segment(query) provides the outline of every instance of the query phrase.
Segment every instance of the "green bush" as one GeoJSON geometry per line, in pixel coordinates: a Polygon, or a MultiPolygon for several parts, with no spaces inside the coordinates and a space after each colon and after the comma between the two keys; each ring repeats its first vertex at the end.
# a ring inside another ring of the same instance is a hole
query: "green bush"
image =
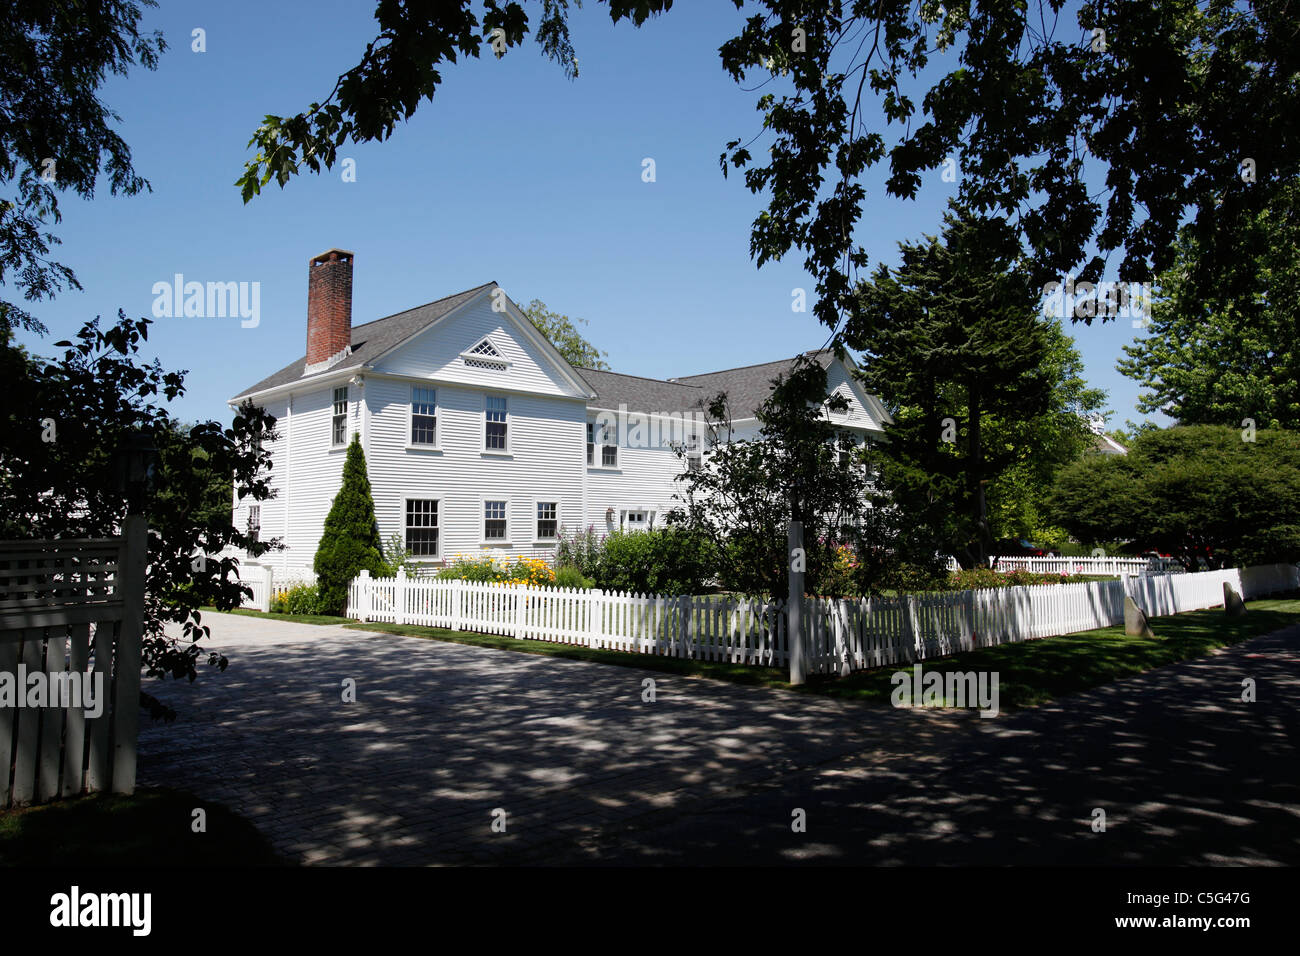
{"type": "Polygon", "coordinates": [[[582,590],[587,590],[594,587],[594,580],[583,575],[576,567],[564,566],[556,569],[555,573],[554,586],[558,588],[570,588],[582,590]]]}
{"type": "Polygon", "coordinates": [[[1064,573],[1037,573],[1018,568],[1006,571],[985,567],[955,571],[950,574],[949,585],[954,590],[966,590],[1018,586],[1064,583],[1071,583],[1083,580],[1083,576],[1064,573]]]}
{"type": "Polygon", "coordinates": [[[321,602],[329,614],[342,614],[346,604],[348,584],[364,569],[379,577],[384,567],[373,500],[364,457],[358,436],[354,435],[347,451],[340,489],[325,520],[323,533],[314,559],[314,565],[321,602]]]}
{"type": "Polygon", "coordinates": [[[334,613],[322,599],[319,589],[315,585],[300,584],[277,594],[270,604],[270,610],[274,613],[297,615],[326,615],[334,613]]]}
{"type": "Polygon", "coordinates": [[[701,535],[682,528],[670,526],[666,528],[636,531],[616,530],[605,538],[590,573],[599,588],[609,590],[671,595],[699,593],[715,571],[717,563],[711,543],[701,535]]]}

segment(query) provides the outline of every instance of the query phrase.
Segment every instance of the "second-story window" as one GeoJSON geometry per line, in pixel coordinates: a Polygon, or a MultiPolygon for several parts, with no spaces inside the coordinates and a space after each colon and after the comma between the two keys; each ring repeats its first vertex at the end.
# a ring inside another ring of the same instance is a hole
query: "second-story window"
{"type": "Polygon", "coordinates": [[[485,448],[490,451],[507,451],[507,416],[508,406],[506,397],[487,396],[486,400],[485,437],[485,448]]]}
{"type": "Polygon", "coordinates": [[[615,435],[614,430],[606,425],[602,430],[602,435],[603,443],[602,447],[601,464],[605,467],[617,467],[618,461],[618,446],[614,443],[615,435]]]}
{"type": "Polygon", "coordinates": [[[332,426],[332,445],[337,446],[345,445],[347,441],[348,395],[348,388],[346,386],[333,389],[332,426]]]}
{"type": "Polygon", "coordinates": [[[595,433],[595,423],[587,423],[586,428],[586,464],[591,467],[594,463],[595,433]]]}
{"type": "Polygon", "coordinates": [[[411,406],[411,433],[410,442],[414,445],[436,445],[436,390],[431,388],[413,387],[411,406]]]}

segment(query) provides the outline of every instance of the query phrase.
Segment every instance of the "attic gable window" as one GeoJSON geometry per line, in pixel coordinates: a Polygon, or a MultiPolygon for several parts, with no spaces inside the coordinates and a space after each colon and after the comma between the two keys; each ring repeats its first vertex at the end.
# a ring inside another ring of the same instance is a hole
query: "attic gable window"
{"type": "Polygon", "coordinates": [[[467,367],[498,371],[507,370],[510,364],[490,340],[485,338],[467,352],[461,353],[462,360],[467,367]]]}

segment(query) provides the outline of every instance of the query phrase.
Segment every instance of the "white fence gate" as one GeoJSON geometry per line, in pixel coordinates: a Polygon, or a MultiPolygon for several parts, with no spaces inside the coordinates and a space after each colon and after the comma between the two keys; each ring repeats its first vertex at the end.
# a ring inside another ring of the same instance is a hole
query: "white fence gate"
{"type": "MultiPolygon", "coordinates": [[[[1222,605],[1225,580],[1247,598],[1300,588],[1300,569],[1291,564],[1262,567],[1054,585],[1027,586],[855,600],[805,597],[802,619],[809,673],[840,673],[934,658],[980,647],[1073,633],[1121,624],[1126,592],[1153,617],[1222,605]]],[[[784,602],[725,597],[664,596],[408,578],[373,579],[366,571],[349,586],[348,616],[361,620],[430,626],[648,654],[783,667],[790,659],[784,602]]]]}
{"type": "Polygon", "coordinates": [[[134,792],[136,771],[147,528],[143,517],[126,518],[121,539],[75,539],[0,542],[0,680],[11,679],[16,699],[0,703],[0,808],[93,791],[134,792]],[[88,681],[97,691],[102,710],[92,717],[74,691],[88,681]],[[47,693],[42,706],[33,706],[24,676],[43,674],[47,693]],[[49,695],[61,687],[59,702],[49,695]]]}

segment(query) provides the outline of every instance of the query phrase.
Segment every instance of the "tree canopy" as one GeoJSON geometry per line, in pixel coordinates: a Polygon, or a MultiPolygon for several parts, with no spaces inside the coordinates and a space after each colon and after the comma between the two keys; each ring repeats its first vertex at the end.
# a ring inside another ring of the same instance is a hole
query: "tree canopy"
{"type": "Polygon", "coordinates": [[[1239,427],[1249,418],[1259,427],[1300,429],[1300,181],[1291,181],[1280,191],[1272,204],[1246,221],[1236,237],[1222,237],[1211,247],[1189,229],[1180,234],[1174,264],[1160,275],[1150,323],[1143,338],[1123,349],[1128,357],[1119,361],[1117,369],[1143,386],[1138,408],[1145,413],[1163,412],[1181,424],[1219,424],[1239,427]],[[1191,279],[1206,257],[1230,254],[1234,267],[1255,280],[1250,286],[1201,287],[1191,279]]]}
{"type": "Polygon", "coordinates": [[[1054,519],[1082,542],[1126,541],[1139,553],[1152,550],[1173,555],[1190,571],[1204,563],[1213,568],[1300,560],[1300,433],[1280,429],[1248,430],[1201,425],[1149,430],[1136,437],[1127,455],[1089,456],[1061,470],[1049,503],[1054,519]]]}
{"type": "Polygon", "coordinates": [[[863,384],[891,410],[885,441],[875,451],[882,483],[917,530],[932,535],[935,549],[954,556],[966,567],[981,566],[992,551],[996,517],[1013,526],[1031,518],[1035,505],[1034,485],[1083,450],[1088,428],[1081,414],[1100,404],[1101,394],[1082,381],[1080,358],[1057,321],[1044,319],[1015,231],[1001,221],[960,212],[946,216],[944,235],[901,245],[901,264],[896,268],[881,266],[859,289],[858,323],[851,329],[847,343],[863,352],[863,384]]]}
{"type": "Polygon", "coordinates": [[[542,300],[534,299],[522,310],[524,314],[552,344],[570,364],[580,367],[607,371],[609,367],[604,360],[607,354],[594,346],[579,332],[577,326],[587,324],[586,319],[571,319],[566,315],[551,311],[542,300]]]}
{"type": "MultiPolygon", "coordinates": [[[[111,126],[119,117],[100,99],[99,89],[110,74],[126,75],[134,66],[154,69],[166,45],[160,32],[140,33],[141,8],[157,6],[152,0],[106,0],[88,4],[50,3],[39,0],[17,0],[7,4],[0,28],[0,184],[7,195],[0,195],[0,286],[11,286],[28,302],[47,300],[65,288],[81,288],[72,269],[51,259],[51,248],[60,241],[48,227],[60,221],[59,194],[68,191],[87,199],[93,197],[97,184],[106,183],[112,194],[133,195],[150,186],[134,171],[130,149],[111,126]]],[[[0,302],[0,329],[24,328],[44,334],[43,323],[7,295],[0,302]]]]}
{"type": "MultiPolygon", "coordinates": [[[[963,206],[1013,221],[1031,255],[1033,284],[1040,286],[1078,267],[1081,280],[1099,281],[1109,254],[1120,252],[1119,278],[1144,282],[1171,263],[1170,246],[1188,214],[1190,231],[1211,250],[1269,205],[1276,191],[1300,170],[1300,24],[1286,0],[1178,0],[1149,4],[1118,0],[1087,0],[1069,8],[1063,0],[834,0],[814,6],[799,0],[761,0],[747,17],[743,0],[736,0],[738,33],[720,47],[722,68],[739,84],[757,91],[761,123],[754,133],[729,140],[720,158],[723,172],[742,169],[747,188],[768,198],[751,229],[750,252],[760,265],[797,249],[817,286],[816,316],[834,330],[853,320],[857,273],[871,262],[856,229],[871,210],[863,173],[886,163],[886,196],[915,199],[924,177],[952,173],[963,206]]],[[[546,55],[574,78],[578,68],[568,29],[568,4],[559,0],[488,2],[480,19],[471,0],[435,5],[376,4],[377,34],[323,98],[292,116],[267,115],[249,142],[254,152],[237,184],[247,202],[274,178],[281,187],[300,171],[332,168],[341,144],[386,139],[438,90],[444,65],[489,49],[498,57],[521,45],[531,30],[546,55]]],[[[1206,255],[1190,279],[1196,286],[1246,288],[1253,282],[1226,255],[1206,255]]],[[[610,19],[639,24],[671,7],[670,0],[607,0],[610,19]]]]}

